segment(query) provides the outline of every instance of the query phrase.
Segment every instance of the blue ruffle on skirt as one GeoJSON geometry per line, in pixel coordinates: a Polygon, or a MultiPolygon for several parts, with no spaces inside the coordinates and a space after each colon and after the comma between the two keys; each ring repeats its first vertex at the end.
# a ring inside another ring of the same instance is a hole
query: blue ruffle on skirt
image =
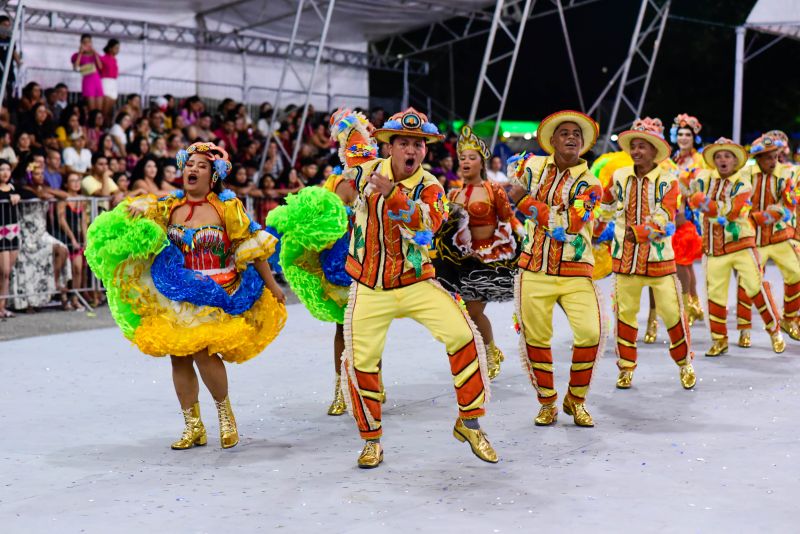
{"type": "Polygon", "coordinates": [[[251,264],[241,275],[240,285],[232,296],[211,278],[196,271],[185,267],[183,255],[177,245],[171,244],[155,257],[151,269],[151,275],[155,286],[162,295],[171,300],[179,302],[186,302],[199,306],[218,307],[230,315],[238,315],[250,309],[260,297],[264,288],[264,282],[251,264]]]}
{"type": "Polygon", "coordinates": [[[348,286],[352,284],[352,279],[345,269],[345,265],[349,247],[350,235],[347,231],[343,236],[334,243],[330,248],[323,250],[320,254],[320,262],[325,278],[331,283],[340,286],[348,286]]]}

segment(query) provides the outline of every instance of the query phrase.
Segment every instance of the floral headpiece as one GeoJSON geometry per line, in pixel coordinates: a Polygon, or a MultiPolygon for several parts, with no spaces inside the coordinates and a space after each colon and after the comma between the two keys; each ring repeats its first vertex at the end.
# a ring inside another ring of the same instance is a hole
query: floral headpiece
{"type": "Polygon", "coordinates": [[[631,130],[645,132],[659,137],[663,139],[664,138],[663,134],[664,128],[662,121],[657,118],[644,117],[646,118],[635,120],[632,125],[631,130]]]}
{"type": "Polygon", "coordinates": [[[483,140],[476,136],[470,127],[465,124],[461,129],[457,144],[457,151],[459,154],[465,150],[473,150],[479,153],[484,160],[488,160],[491,156],[491,152],[483,140]]]}
{"type": "Polygon", "coordinates": [[[177,164],[178,169],[182,171],[185,167],[186,163],[192,154],[200,154],[204,156],[212,163],[214,171],[212,175],[212,182],[216,182],[219,178],[224,181],[231,171],[232,167],[230,162],[228,153],[223,149],[213,143],[202,142],[198,142],[189,146],[187,149],[179,151],[176,156],[177,164]]]}
{"type": "Polygon", "coordinates": [[[698,135],[702,129],[702,125],[696,117],[683,113],[675,117],[670,132],[670,139],[672,143],[677,143],[677,133],[680,128],[687,128],[691,130],[695,136],[695,144],[700,145],[702,142],[702,138],[698,135]]]}

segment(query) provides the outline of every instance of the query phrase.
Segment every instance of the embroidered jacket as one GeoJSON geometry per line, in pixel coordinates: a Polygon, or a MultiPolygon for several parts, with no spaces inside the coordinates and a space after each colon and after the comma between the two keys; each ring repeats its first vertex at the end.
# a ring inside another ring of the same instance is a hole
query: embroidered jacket
{"type": "Polygon", "coordinates": [[[676,272],[671,236],[674,232],[674,224],[679,195],[679,184],[675,175],[658,166],[641,178],[636,177],[633,166],[619,168],[613,175],[608,187],[604,193],[601,214],[603,221],[610,221],[608,232],[614,232],[611,246],[612,256],[612,268],[615,273],[657,277],[672,274],[676,272]]]}
{"type": "Polygon", "coordinates": [[[688,202],[693,209],[700,209],[704,253],[710,256],[720,256],[755,246],[755,228],[749,217],[751,190],[750,183],[738,172],[726,178],[721,178],[717,170],[703,170],[698,173],[692,184],[693,193],[688,202]]]}
{"type": "Polygon", "coordinates": [[[346,177],[354,180],[359,197],[354,206],[354,220],[346,271],[358,282],[371,288],[391,289],[405,286],[434,277],[434,269],[430,262],[429,249],[434,234],[448,216],[447,201],[443,188],[434,176],[420,168],[410,177],[396,184],[390,195],[386,198],[367,183],[369,175],[376,171],[392,180],[391,158],[375,159],[347,169],[346,177]]]}
{"type": "Polygon", "coordinates": [[[588,169],[587,163],[582,159],[573,167],[559,172],[552,156],[537,156],[529,155],[512,161],[509,174],[512,181],[526,188],[527,194],[518,202],[517,207],[527,218],[525,225],[527,235],[519,261],[519,268],[555,276],[592,276],[594,262],[591,245],[594,207],[601,201],[602,189],[600,182],[588,169]]]}
{"type": "Polygon", "coordinates": [[[791,239],[794,235],[794,229],[792,225],[794,208],[793,193],[794,184],[791,169],[784,166],[778,165],[775,170],[775,174],[765,175],[757,164],[743,168],[741,172],[743,179],[748,181],[752,189],[751,197],[752,209],[750,216],[755,225],[755,233],[756,245],[760,247],[778,243],[791,239]]]}

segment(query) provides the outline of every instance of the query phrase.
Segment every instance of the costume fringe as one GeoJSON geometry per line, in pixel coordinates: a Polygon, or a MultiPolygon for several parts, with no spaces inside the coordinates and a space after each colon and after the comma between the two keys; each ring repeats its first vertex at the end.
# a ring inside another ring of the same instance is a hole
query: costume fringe
{"type": "Polygon", "coordinates": [[[534,389],[538,393],[538,384],[529,358],[527,354],[527,345],[525,335],[525,329],[521,312],[521,287],[523,271],[519,271],[515,277],[514,294],[515,312],[520,330],[518,342],[519,353],[523,371],[527,374],[534,389]]]}
{"type": "MultiPolygon", "coordinates": [[[[353,315],[356,298],[358,283],[354,282],[351,286],[344,317],[343,328],[345,347],[341,357],[341,361],[340,386],[348,411],[357,423],[356,413],[353,407],[353,400],[350,395],[350,387],[352,383],[355,390],[358,391],[358,383],[356,378],[353,357],[352,326],[353,315]]],[[[371,430],[378,430],[373,428],[376,424],[374,418],[366,405],[362,403],[364,413],[371,430]]]]}

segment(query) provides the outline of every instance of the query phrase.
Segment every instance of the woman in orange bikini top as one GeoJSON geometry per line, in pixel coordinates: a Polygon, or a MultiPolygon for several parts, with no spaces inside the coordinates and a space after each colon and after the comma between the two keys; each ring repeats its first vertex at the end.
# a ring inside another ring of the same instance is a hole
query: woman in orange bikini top
{"type": "Polygon", "coordinates": [[[513,278],[519,251],[518,238],[522,232],[522,225],[515,217],[505,192],[501,187],[485,179],[487,162],[491,155],[487,147],[466,125],[462,130],[458,142],[459,170],[465,185],[461,188],[452,190],[449,195],[451,218],[436,237],[437,258],[434,263],[438,280],[446,289],[462,298],[470,315],[478,328],[486,344],[489,375],[493,379],[499,372],[503,354],[494,343],[491,323],[484,312],[487,302],[512,300],[513,296],[513,278]]]}

